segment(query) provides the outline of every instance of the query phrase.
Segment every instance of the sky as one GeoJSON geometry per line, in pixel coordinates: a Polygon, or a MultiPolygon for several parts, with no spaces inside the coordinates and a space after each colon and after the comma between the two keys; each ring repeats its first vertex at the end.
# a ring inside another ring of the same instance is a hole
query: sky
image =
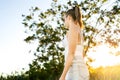
{"type": "Polygon", "coordinates": [[[44,10],[46,9],[50,6],[51,0],[0,0],[0,74],[2,73],[6,74],[10,74],[11,72],[18,71],[18,72],[22,70],[22,68],[28,68],[28,65],[34,57],[33,58],[33,54],[31,54],[30,55],[29,50],[34,48],[34,43],[33,45],[27,44],[24,40],[26,36],[25,32],[24,34],[25,29],[23,24],[22,23],[23,17],[20,15],[24,14],[28,14],[29,13],[29,9],[33,6],[38,6],[42,9],[40,10],[44,10]]]}

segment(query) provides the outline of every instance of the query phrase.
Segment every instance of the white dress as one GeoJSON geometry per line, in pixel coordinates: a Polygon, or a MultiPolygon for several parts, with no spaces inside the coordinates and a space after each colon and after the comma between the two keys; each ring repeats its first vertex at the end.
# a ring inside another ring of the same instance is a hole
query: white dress
{"type": "MultiPolygon", "coordinates": [[[[81,44],[76,46],[75,57],[74,56],[73,62],[70,68],[69,69],[67,74],[65,80],[89,80],[89,72],[85,62],[83,58],[83,41],[81,38],[81,44]]],[[[68,53],[68,43],[66,38],[64,39],[65,53],[65,60],[66,62],[66,58],[68,53]]],[[[82,35],[81,30],[80,32],[81,37],[82,35]]]]}

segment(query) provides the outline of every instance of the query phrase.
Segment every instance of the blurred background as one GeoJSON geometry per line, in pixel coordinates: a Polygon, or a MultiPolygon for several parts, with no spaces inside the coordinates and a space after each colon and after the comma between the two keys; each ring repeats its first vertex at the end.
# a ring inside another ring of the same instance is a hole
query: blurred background
{"type": "Polygon", "coordinates": [[[0,3],[0,24],[1,22],[0,31],[0,79],[3,80],[58,80],[63,68],[64,60],[64,46],[62,45],[65,34],[67,30],[65,29],[63,21],[63,15],[66,10],[76,5],[79,6],[83,15],[83,20],[85,28],[84,29],[84,50],[86,65],[87,63],[90,73],[90,80],[120,80],[120,68],[119,70],[120,64],[120,35],[119,37],[120,31],[120,0],[65,0],[67,1],[59,0],[46,0],[42,1],[38,0],[18,0],[20,1],[13,0],[9,1],[5,0],[1,0],[0,3]]]}

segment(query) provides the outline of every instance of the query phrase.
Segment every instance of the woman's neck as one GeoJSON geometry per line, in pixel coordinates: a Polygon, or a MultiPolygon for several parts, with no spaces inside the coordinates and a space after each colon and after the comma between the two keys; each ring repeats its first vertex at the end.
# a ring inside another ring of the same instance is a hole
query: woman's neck
{"type": "Polygon", "coordinates": [[[71,27],[73,27],[77,29],[80,29],[80,25],[79,24],[74,22],[74,21],[71,20],[69,23],[69,25],[68,29],[71,27]]]}

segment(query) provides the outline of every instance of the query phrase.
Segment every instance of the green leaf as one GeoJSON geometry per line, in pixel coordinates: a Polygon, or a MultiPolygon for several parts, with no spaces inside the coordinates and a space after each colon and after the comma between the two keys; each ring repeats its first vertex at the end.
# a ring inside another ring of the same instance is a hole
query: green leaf
{"type": "Polygon", "coordinates": [[[33,16],[29,15],[27,16],[26,17],[26,18],[28,21],[32,19],[32,17],[33,16]]]}

